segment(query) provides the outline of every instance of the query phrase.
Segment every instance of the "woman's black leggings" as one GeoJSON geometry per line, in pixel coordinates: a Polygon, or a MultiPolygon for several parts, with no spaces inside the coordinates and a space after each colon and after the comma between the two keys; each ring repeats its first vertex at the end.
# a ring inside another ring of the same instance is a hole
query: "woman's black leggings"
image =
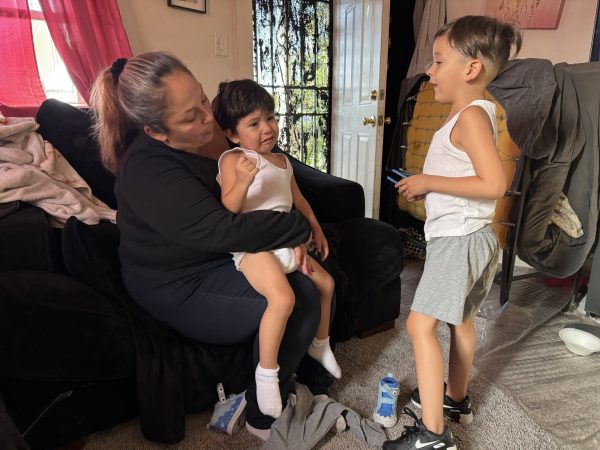
{"type": "MultiPolygon", "coordinates": [[[[254,339],[254,366],[258,365],[258,328],[267,304],[266,299],[252,288],[242,273],[236,270],[232,261],[227,259],[209,269],[183,280],[165,283],[123,271],[123,278],[130,295],[155,317],[166,323],[181,333],[200,342],[214,344],[235,344],[254,339]]],[[[330,378],[305,353],[315,334],[320,320],[320,305],[319,292],[309,278],[298,272],[287,275],[296,298],[294,309],[288,320],[278,356],[280,387],[284,404],[292,386],[292,375],[297,371],[301,382],[308,385],[315,394],[324,392],[331,383],[330,378]]],[[[250,425],[260,429],[269,428],[274,419],[259,412],[256,400],[256,388],[253,382],[246,390],[247,409],[246,419],[250,425]]]]}

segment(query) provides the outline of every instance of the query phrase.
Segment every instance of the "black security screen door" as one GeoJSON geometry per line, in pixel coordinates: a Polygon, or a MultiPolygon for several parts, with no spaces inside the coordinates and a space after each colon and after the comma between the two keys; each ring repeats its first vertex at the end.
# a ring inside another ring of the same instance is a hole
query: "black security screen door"
{"type": "Polygon", "coordinates": [[[271,92],[275,100],[275,111],[279,118],[280,134],[279,145],[287,152],[306,163],[324,172],[329,171],[331,75],[332,0],[254,0],[254,79],[271,92]]]}

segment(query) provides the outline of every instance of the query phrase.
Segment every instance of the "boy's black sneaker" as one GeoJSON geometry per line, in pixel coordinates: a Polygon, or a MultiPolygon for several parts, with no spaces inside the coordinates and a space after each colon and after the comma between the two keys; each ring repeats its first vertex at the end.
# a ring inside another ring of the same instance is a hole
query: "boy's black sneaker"
{"type": "MultiPolygon", "coordinates": [[[[473,415],[471,405],[471,398],[467,395],[461,402],[457,402],[444,394],[444,402],[443,406],[444,410],[444,415],[450,419],[461,424],[466,425],[470,424],[473,420],[473,415]]],[[[413,390],[411,397],[412,403],[419,408],[421,408],[419,393],[418,388],[413,390]]],[[[446,388],[446,383],[444,386],[444,392],[446,388]]]]}
{"type": "Polygon", "coordinates": [[[405,408],[403,413],[414,419],[414,426],[404,426],[405,429],[399,438],[395,440],[385,441],[382,446],[382,450],[425,450],[429,449],[440,450],[456,450],[457,448],[453,440],[452,434],[446,425],[442,434],[437,434],[429,431],[417,417],[413,411],[409,408],[405,408]]]}

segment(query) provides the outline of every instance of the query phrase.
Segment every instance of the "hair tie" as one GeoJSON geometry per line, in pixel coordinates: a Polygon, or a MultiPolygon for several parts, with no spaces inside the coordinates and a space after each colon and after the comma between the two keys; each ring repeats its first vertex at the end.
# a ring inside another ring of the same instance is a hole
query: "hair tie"
{"type": "Polygon", "coordinates": [[[115,82],[115,83],[118,81],[119,77],[123,70],[125,65],[128,61],[127,58],[120,58],[116,60],[115,60],[112,65],[110,71],[115,82]]]}

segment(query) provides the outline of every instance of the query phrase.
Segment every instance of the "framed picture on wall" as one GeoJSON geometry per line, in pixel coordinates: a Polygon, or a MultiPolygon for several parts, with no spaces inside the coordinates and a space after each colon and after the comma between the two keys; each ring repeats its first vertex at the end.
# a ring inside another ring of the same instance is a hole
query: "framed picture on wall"
{"type": "Polygon", "coordinates": [[[206,6],[207,0],[167,0],[168,6],[176,8],[188,10],[199,13],[206,13],[206,6]]]}
{"type": "Polygon", "coordinates": [[[566,0],[487,0],[486,5],[485,14],[503,21],[512,23],[523,29],[554,29],[558,28],[563,7],[566,0]]]}

